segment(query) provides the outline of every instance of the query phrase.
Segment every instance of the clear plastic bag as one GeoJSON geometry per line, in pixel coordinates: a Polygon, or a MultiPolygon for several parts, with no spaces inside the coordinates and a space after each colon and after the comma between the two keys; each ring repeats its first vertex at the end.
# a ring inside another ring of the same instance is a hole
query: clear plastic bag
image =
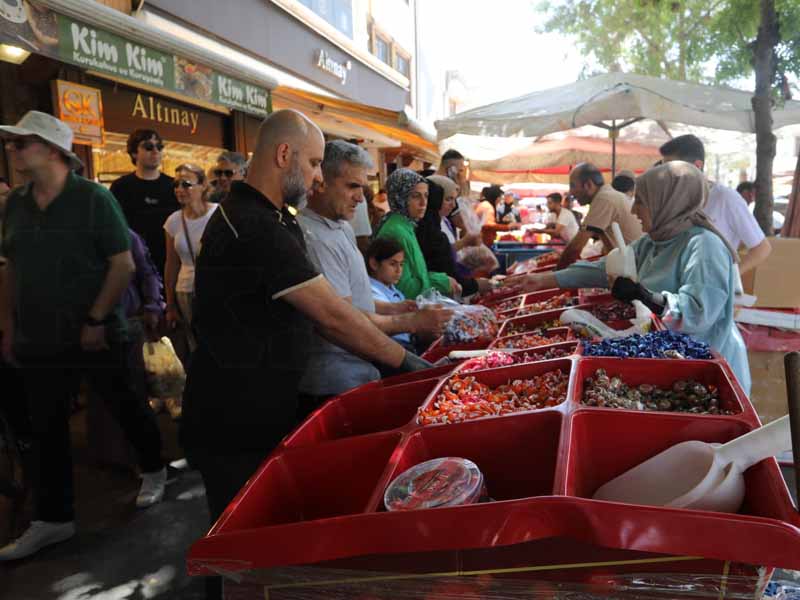
{"type": "Polygon", "coordinates": [[[488,308],[478,305],[464,305],[444,296],[436,290],[431,289],[417,297],[417,304],[420,309],[435,307],[445,308],[454,312],[444,331],[442,342],[443,346],[448,346],[473,343],[481,341],[490,341],[496,338],[499,328],[495,314],[488,308]]]}
{"type": "Polygon", "coordinates": [[[458,252],[457,256],[458,262],[468,269],[475,276],[486,276],[499,268],[499,263],[493,252],[484,244],[479,246],[473,246],[464,248],[458,252]]]}
{"type": "Polygon", "coordinates": [[[465,230],[467,234],[480,234],[483,224],[481,220],[473,208],[471,201],[468,198],[460,197],[457,200],[459,211],[465,230]]]}
{"type": "Polygon", "coordinates": [[[613,339],[627,337],[631,335],[647,333],[651,325],[651,311],[643,304],[636,299],[633,303],[636,310],[636,318],[631,320],[632,326],[624,330],[616,330],[609,327],[590,313],[582,310],[570,309],[565,311],[560,317],[561,323],[569,327],[582,337],[597,339],[613,339]]]}
{"type": "Polygon", "coordinates": [[[157,398],[169,398],[180,397],[184,390],[186,379],[186,374],[182,364],[175,351],[169,338],[163,337],[155,342],[146,342],[143,347],[143,356],[147,379],[149,396],[157,398]]]}

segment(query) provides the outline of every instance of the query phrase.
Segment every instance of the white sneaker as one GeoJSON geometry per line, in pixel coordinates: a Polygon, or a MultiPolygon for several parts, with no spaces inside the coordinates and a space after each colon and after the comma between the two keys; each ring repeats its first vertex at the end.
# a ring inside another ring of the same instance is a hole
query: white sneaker
{"type": "Polygon", "coordinates": [[[166,467],[161,470],[154,473],[142,473],[142,484],[136,500],[136,504],[137,508],[147,508],[161,501],[164,495],[166,480],[166,467]]]}
{"type": "Polygon", "coordinates": [[[56,522],[32,521],[28,529],[18,538],[0,549],[0,561],[16,560],[30,556],[45,547],[68,540],[75,535],[76,531],[74,521],[66,522],[56,522]]]}

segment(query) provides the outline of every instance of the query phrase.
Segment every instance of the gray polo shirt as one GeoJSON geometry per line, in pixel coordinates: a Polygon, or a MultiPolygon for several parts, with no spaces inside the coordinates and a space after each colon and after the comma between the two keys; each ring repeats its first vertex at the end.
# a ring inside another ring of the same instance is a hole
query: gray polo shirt
{"type": "MultiPolygon", "coordinates": [[[[309,258],[331,284],[339,296],[351,298],[354,306],[364,311],[374,313],[375,307],[370,283],[363,257],[357,247],[354,231],[348,221],[335,221],[322,217],[307,207],[300,212],[297,219],[305,236],[309,258]]],[[[315,332],[308,367],[299,387],[301,393],[317,396],[334,395],[380,378],[379,371],[370,363],[325,340],[315,332]]]]}

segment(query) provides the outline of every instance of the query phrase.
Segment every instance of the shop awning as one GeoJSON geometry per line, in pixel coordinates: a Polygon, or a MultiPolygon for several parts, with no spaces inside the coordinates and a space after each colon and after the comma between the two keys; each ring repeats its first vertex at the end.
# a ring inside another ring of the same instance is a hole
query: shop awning
{"type": "Polygon", "coordinates": [[[440,155],[434,134],[424,134],[418,124],[409,119],[405,113],[365,105],[341,99],[331,98],[292,88],[280,86],[273,91],[273,104],[276,108],[286,105],[292,105],[307,113],[312,119],[324,116],[336,118],[343,127],[353,127],[353,137],[363,137],[358,132],[367,132],[367,137],[372,136],[376,139],[380,138],[390,142],[385,147],[394,147],[403,146],[411,153],[428,162],[437,163],[440,155]]]}
{"type": "Polygon", "coordinates": [[[277,81],[264,73],[251,69],[178,36],[166,35],[156,27],[99,3],[82,0],[39,0],[29,8],[7,17],[0,31],[0,39],[10,44],[21,46],[26,50],[78,66],[98,75],[180,98],[193,103],[215,107],[222,111],[236,109],[262,116],[267,114],[269,106],[269,90],[277,86],[277,81]]]}

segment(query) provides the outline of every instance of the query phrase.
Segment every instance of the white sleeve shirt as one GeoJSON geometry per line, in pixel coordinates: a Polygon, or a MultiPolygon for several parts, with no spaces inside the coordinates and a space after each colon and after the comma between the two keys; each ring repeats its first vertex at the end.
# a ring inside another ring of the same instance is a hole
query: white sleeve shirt
{"type": "Polygon", "coordinates": [[[715,183],[711,188],[704,210],[714,225],[733,248],[737,250],[743,245],[748,249],[758,246],[766,237],[754,217],[750,212],[744,199],[735,190],[715,183]]]}
{"type": "Polygon", "coordinates": [[[579,228],[577,221],[574,215],[569,209],[562,209],[557,218],[556,224],[564,226],[563,234],[563,238],[568,244],[577,235],[579,228]]]}

